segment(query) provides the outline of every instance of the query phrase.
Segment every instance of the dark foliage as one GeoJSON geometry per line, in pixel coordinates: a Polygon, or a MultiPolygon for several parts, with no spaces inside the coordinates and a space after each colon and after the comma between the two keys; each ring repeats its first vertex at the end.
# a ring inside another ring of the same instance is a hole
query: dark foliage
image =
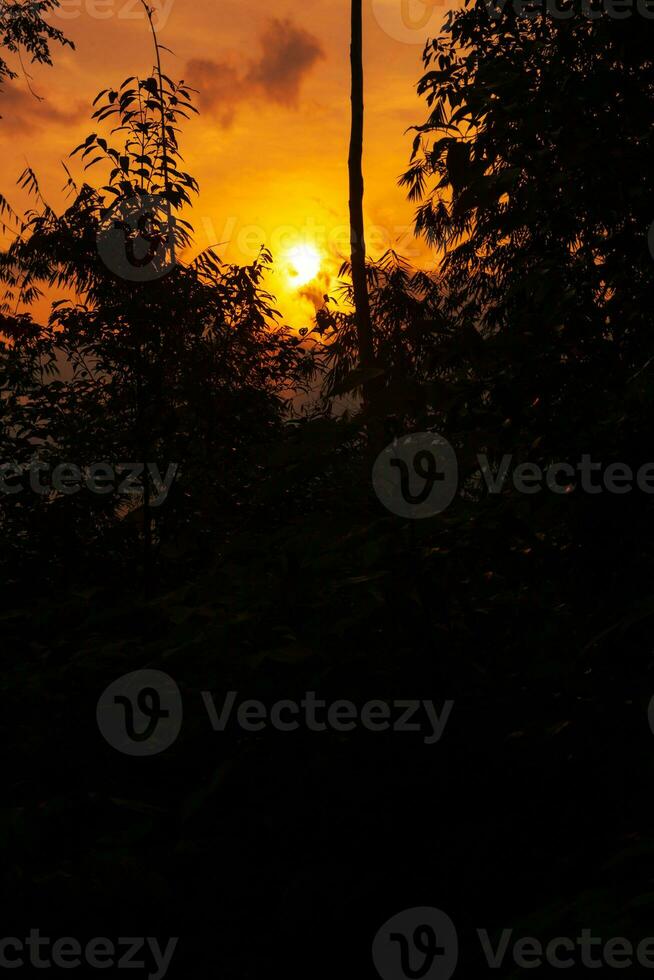
{"type": "MultiPolygon", "coordinates": [[[[53,42],[73,47],[72,43],[65,37],[62,31],[52,26],[45,18],[60,7],[58,0],[28,0],[24,3],[19,0],[4,0],[0,6],[0,49],[14,55],[22,65],[22,54],[27,53],[32,63],[52,64],[50,47],[53,42]]],[[[0,83],[17,77],[17,73],[0,53],[0,83]]]]}
{"type": "Polygon", "coordinates": [[[0,323],[0,453],[7,461],[132,459],[180,466],[165,504],[153,507],[151,486],[128,506],[114,496],[18,495],[0,499],[3,732],[7,797],[0,819],[5,845],[1,877],[8,936],[35,924],[53,933],[183,936],[170,976],[373,977],[369,946],[380,924],[402,908],[425,905],[446,909],[460,928],[459,976],[484,976],[475,928],[552,938],[591,928],[596,935],[641,939],[651,934],[653,830],[649,805],[653,758],[646,711],[652,692],[653,499],[647,494],[485,492],[474,459],[577,463],[583,454],[636,467],[652,459],[652,343],[649,323],[654,266],[646,242],[652,214],[653,25],[642,20],[518,18],[511,9],[490,18],[486,4],[468,2],[427,48],[420,90],[429,104],[404,182],[419,205],[417,226],[443,253],[437,272],[416,272],[392,252],[367,267],[376,367],[360,368],[350,274],[301,338],[281,324],[263,284],[268,252],[246,269],[224,265],[211,250],[185,263],[193,230],[183,217],[198,188],[181,164],[177,124],[193,108],[191,89],[158,73],[100,93],[95,119],[115,127],[111,135],[91,134],[75,152],[93,172],[107,171],[99,189],[68,176],[71,203],[62,215],[50,210],[31,170],[21,178],[37,202],[0,261],[7,296],[0,323]],[[438,745],[425,745],[421,734],[211,731],[200,692],[272,703],[314,691],[325,701],[455,700],[450,727],[438,745]],[[438,431],[456,446],[461,490],[447,512],[422,521],[404,521],[385,512],[371,488],[370,434],[382,427],[390,438],[411,431],[438,431]],[[169,750],[146,760],[121,756],[98,733],[94,712],[99,694],[120,675],[145,668],[166,671],[180,684],[186,712],[181,736],[169,750]],[[176,262],[153,287],[112,276],[98,255],[97,240],[109,207],[155,194],[162,202],[151,220],[176,262]],[[65,291],[45,327],[23,312],[44,290],[65,291]],[[322,397],[294,411],[288,395],[308,390],[319,377],[322,397]],[[375,399],[361,408],[360,394],[374,370],[375,399]]]}

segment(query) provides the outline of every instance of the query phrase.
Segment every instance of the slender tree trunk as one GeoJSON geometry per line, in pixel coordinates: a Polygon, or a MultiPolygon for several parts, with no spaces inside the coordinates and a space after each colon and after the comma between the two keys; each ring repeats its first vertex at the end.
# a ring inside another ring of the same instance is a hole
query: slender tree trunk
{"type": "MultiPolygon", "coordinates": [[[[360,365],[364,371],[374,365],[374,346],[366,272],[366,251],[363,214],[364,185],[362,167],[364,115],[363,78],[363,53],[362,0],[351,0],[351,83],[352,122],[349,155],[349,192],[351,259],[355,312],[360,365]]],[[[370,403],[371,385],[368,381],[364,386],[364,403],[370,403]]]]}

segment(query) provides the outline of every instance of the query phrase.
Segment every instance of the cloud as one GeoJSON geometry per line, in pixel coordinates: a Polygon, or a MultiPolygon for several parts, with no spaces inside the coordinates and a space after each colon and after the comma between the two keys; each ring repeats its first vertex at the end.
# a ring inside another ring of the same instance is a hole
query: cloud
{"type": "Polygon", "coordinates": [[[89,115],[88,107],[81,101],[76,102],[68,109],[60,109],[47,100],[38,98],[26,89],[19,87],[19,82],[9,82],[0,93],[0,132],[9,133],[31,134],[51,125],[72,126],[89,115]]]}
{"type": "Polygon", "coordinates": [[[274,19],[261,38],[263,52],[261,58],[251,66],[247,79],[248,85],[262,90],[269,100],[283,104],[297,105],[301,85],[304,77],[320,59],[324,57],[324,52],[318,39],[303,29],[295,27],[290,20],[281,20],[274,19]]]}
{"type": "Polygon", "coordinates": [[[238,103],[243,100],[242,83],[235,68],[227,64],[201,59],[194,59],[188,63],[185,72],[193,87],[199,90],[198,102],[201,109],[215,115],[223,128],[229,128],[233,122],[238,103]]]}
{"type": "Polygon", "coordinates": [[[310,286],[303,287],[298,291],[298,295],[312,304],[316,311],[323,308],[325,305],[325,290],[320,288],[319,286],[309,285],[310,286]]]}
{"type": "Polygon", "coordinates": [[[199,104],[201,109],[215,116],[222,128],[230,128],[239,105],[254,99],[262,99],[268,102],[293,107],[297,106],[303,81],[318,61],[325,56],[318,38],[296,25],[289,19],[273,19],[260,37],[261,55],[242,73],[232,64],[202,59],[192,59],[184,71],[193,86],[199,89],[199,104]]]}

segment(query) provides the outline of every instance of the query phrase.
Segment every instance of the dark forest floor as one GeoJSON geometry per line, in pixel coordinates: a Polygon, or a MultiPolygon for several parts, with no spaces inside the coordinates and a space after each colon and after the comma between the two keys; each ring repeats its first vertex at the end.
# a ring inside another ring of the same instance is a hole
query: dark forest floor
{"type": "MultiPolygon", "coordinates": [[[[520,529],[507,534],[500,518],[471,519],[467,511],[410,525],[371,508],[298,516],[272,531],[252,530],[235,535],[219,561],[187,582],[144,599],[118,582],[71,587],[21,605],[6,601],[1,617],[5,803],[2,810],[4,933],[21,936],[37,925],[44,935],[180,936],[170,975],[240,978],[296,974],[311,977],[375,977],[369,949],[377,930],[395,912],[424,904],[446,910],[459,929],[461,976],[485,973],[474,929],[553,938],[591,927],[598,936],[641,939],[654,933],[654,834],[649,803],[654,771],[654,740],[646,713],[652,690],[651,608],[624,583],[622,594],[599,595],[588,586],[594,560],[534,539],[519,547],[520,529]],[[423,733],[355,731],[213,731],[200,694],[211,690],[218,705],[228,691],[269,704],[313,691],[325,700],[418,699],[455,703],[439,743],[425,745],[423,733]],[[163,670],[178,682],[184,703],[183,730],[171,748],[150,758],[130,758],[106,744],[96,725],[96,704],[102,691],[121,675],[142,668],[163,670]]],[[[514,967],[491,971],[498,976],[518,975],[514,967]]]]}

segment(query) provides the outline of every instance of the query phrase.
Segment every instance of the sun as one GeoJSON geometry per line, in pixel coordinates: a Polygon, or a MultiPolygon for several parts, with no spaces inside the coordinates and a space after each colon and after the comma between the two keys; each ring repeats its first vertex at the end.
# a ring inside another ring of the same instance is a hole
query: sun
{"type": "Polygon", "coordinates": [[[287,254],[287,266],[289,278],[293,286],[299,288],[305,285],[315,278],[321,269],[321,257],[318,251],[313,245],[304,244],[292,247],[287,254]]]}

